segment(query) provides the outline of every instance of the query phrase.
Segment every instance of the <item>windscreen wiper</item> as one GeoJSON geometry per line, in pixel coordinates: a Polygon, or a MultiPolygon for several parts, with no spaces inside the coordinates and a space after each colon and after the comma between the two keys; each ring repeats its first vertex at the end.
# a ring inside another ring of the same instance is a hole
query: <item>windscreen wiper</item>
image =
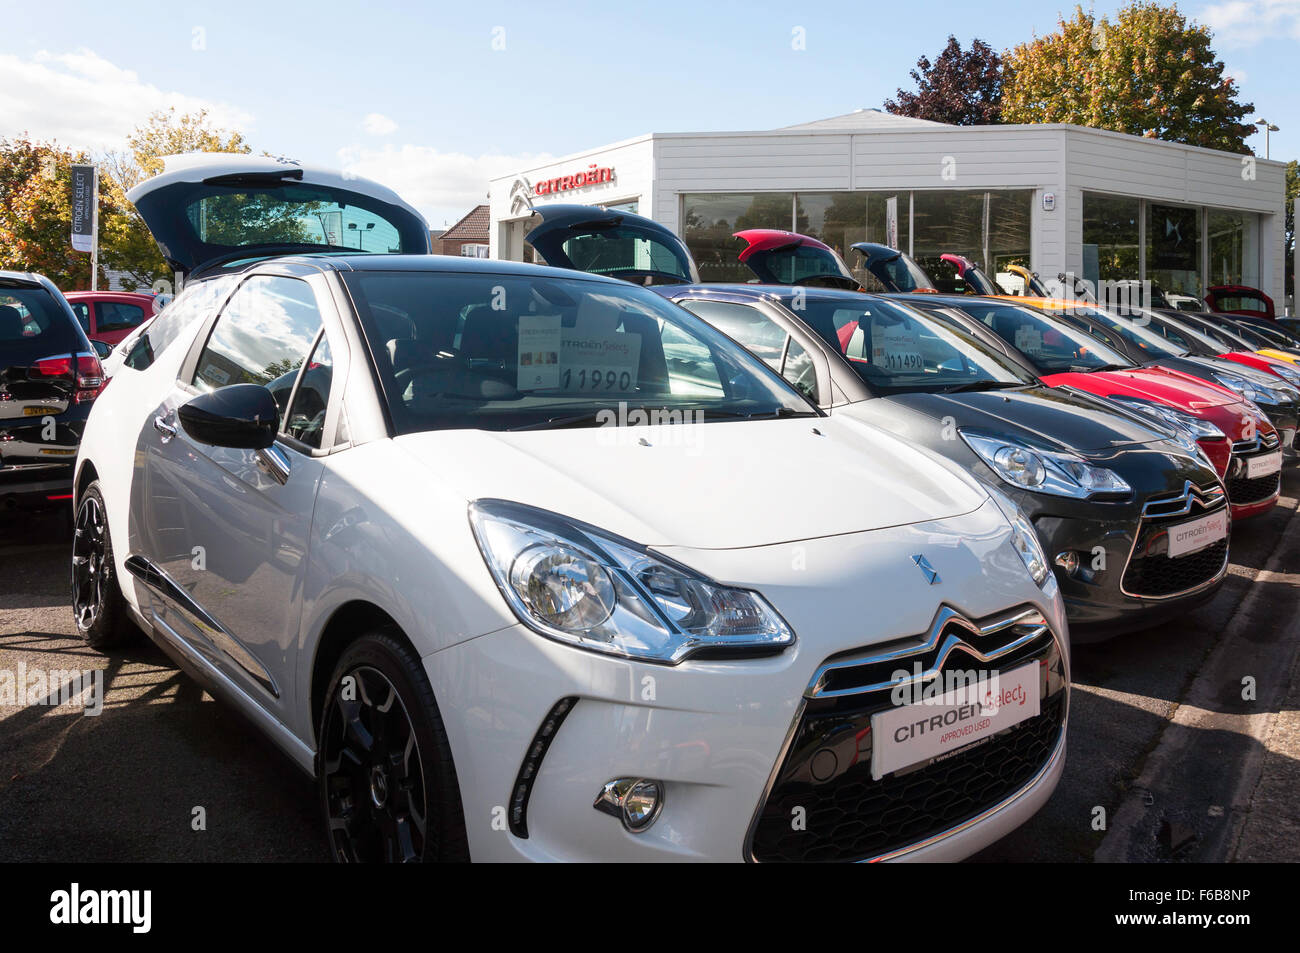
{"type": "Polygon", "coordinates": [[[1018,381],[1012,382],[988,380],[977,380],[968,382],[943,389],[939,393],[948,394],[966,392],[983,391],[1016,388],[1028,386],[1027,383],[1018,381]]]}

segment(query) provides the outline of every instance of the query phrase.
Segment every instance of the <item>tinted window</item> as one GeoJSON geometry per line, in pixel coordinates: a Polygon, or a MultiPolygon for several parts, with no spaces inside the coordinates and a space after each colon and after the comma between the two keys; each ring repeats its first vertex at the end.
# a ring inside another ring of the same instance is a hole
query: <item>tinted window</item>
{"type": "Polygon", "coordinates": [[[242,283],[217,320],[198,359],[193,384],[201,390],[209,391],[232,384],[251,383],[267,386],[277,398],[283,427],[285,406],[291,392],[294,379],[311,350],[323,322],[309,284],[297,279],[271,276],[255,276],[242,283]]]}
{"type": "Polygon", "coordinates": [[[87,344],[56,298],[43,287],[8,287],[0,286],[0,348],[8,352],[17,350],[25,354],[43,349],[51,354],[88,351],[87,344]]]}
{"type": "Polygon", "coordinates": [[[82,301],[69,302],[76,317],[83,330],[88,334],[91,332],[90,323],[90,305],[82,301]]]}
{"type": "Polygon", "coordinates": [[[364,328],[397,430],[402,433],[449,428],[511,429],[519,427],[633,425],[662,412],[698,414],[701,421],[810,412],[806,402],[752,356],[689,313],[641,287],[582,278],[430,272],[380,272],[367,270],[343,274],[364,328]]]}
{"type": "Polygon", "coordinates": [[[113,301],[101,301],[96,304],[98,314],[97,327],[97,333],[126,330],[136,327],[142,323],[147,316],[145,309],[137,305],[113,301]]]}

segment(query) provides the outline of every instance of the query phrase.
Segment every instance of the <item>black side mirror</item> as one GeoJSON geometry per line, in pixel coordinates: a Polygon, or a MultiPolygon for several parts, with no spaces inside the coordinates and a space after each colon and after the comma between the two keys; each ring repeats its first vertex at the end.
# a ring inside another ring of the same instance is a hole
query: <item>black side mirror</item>
{"type": "Polygon", "coordinates": [[[275,441],[278,425],[279,411],[273,396],[266,387],[252,383],[231,385],[196,397],[179,407],[178,418],[186,433],[199,442],[219,447],[258,450],[270,447],[275,441]]]}
{"type": "Polygon", "coordinates": [[[111,354],[113,347],[105,342],[97,340],[92,340],[91,344],[97,356],[100,360],[104,360],[111,354]]]}

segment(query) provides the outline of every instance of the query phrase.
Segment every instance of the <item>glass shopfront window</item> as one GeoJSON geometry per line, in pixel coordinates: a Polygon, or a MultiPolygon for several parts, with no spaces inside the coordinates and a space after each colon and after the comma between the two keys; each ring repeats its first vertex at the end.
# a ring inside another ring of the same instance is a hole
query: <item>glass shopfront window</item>
{"type": "Polygon", "coordinates": [[[1148,203],[1146,223],[1146,279],[1166,293],[1184,294],[1200,298],[1204,294],[1201,285],[1201,209],[1193,207],[1148,203]]]}
{"type": "Polygon", "coordinates": [[[941,260],[940,255],[947,253],[962,255],[977,263],[984,262],[984,234],[986,193],[967,191],[918,191],[913,194],[913,220],[912,257],[929,274],[940,291],[948,293],[963,293],[966,285],[958,276],[955,266],[941,260]]]}
{"type": "Polygon", "coordinates": [[[1252,213],[1239,212],[1210,209],[1208,213],[1208,286],[1239,284],[1255,287],[1259,285],[1258,217],[1252,213]]]}
{"type": "Polygon", "coordinates": [[[753,274],[736,260],[743,243],[732,236],[735,232],[750,228],[766,228],[791,229],[794,213],[794,194],[789,192],[723,193],[693,194],[685,196],[682,236],[698,266],[702,280],[706,282],[744,282],[752,279],[753,274]]]}
{"type": "Polygon", "coordinates": [[[1095,285],[1100,281],[1127,281],[1140,279],[1140,200],[1136,198],[1113,197],[1084,192],[1082,233],[1083,251],[1083,271],[1081,277],[1095,285]]]}

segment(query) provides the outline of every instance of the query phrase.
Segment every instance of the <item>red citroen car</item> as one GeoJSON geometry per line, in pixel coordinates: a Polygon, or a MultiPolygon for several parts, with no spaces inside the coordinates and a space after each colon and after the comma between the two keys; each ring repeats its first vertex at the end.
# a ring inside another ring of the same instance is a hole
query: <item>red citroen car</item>
{"type": "Polygon", "coordinates": [[[146,320],[153,316],[155,297],[151,294],[128,292],[90,291],[75,291],[64,294],[85,332],[92,341],[100,341],[114,346],[146,320]]]}

